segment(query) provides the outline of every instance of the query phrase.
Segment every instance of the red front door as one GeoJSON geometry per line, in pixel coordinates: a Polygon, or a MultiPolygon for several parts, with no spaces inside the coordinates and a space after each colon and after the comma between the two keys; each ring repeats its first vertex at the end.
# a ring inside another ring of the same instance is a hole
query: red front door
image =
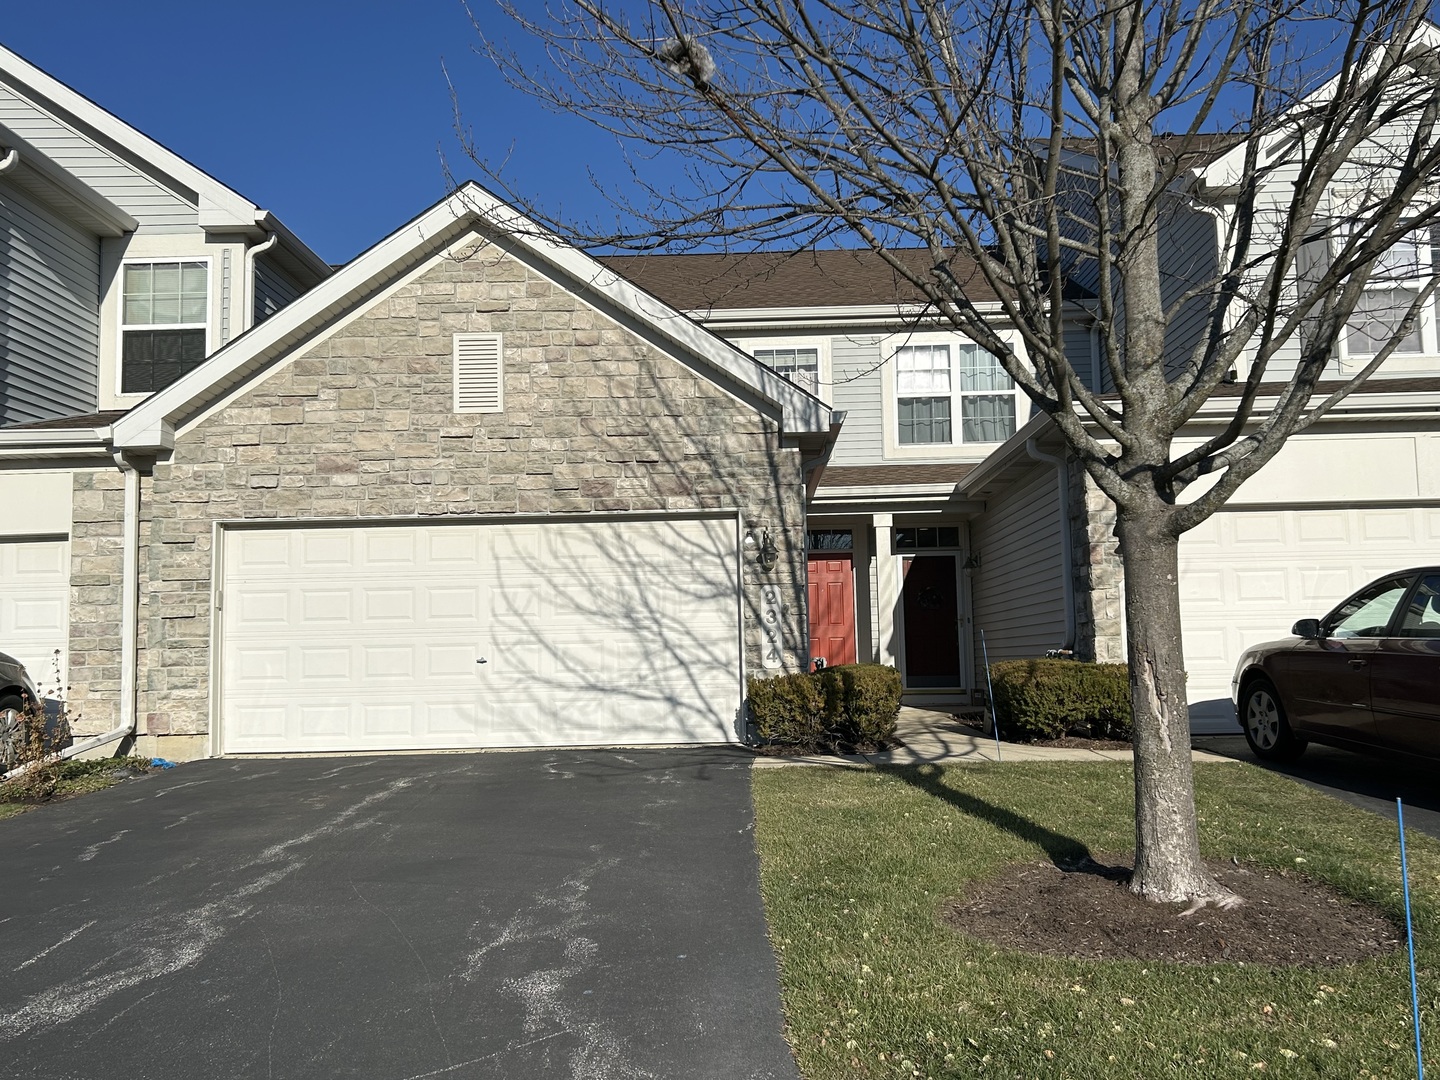
{"type": "Polygon", "coordinates": [[[811,658],[824,657],[827,666],[855,663],[856,659],[856,643],[852,557],[850,553],[828,552],[812,552],[808,557],[808,597],[811,658]]]}

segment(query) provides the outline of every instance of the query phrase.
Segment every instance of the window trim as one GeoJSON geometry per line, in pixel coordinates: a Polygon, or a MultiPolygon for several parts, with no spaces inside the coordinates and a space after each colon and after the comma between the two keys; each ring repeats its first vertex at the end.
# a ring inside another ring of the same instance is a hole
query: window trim
{"type": "Polygon", "coordinates": [[[205,334],[205,360],[214,352],[214,256],[209,254],[198,255],[170,255],[138,256],[121,259],[116,274],[115,302],[114,359],[114,393],[116,398],[128,400],[142,399],[160,391],[142,391],[128,392],[124,391],[124,341],[126,331],[196,329],[201,327],[190,323],[128,325],[125,321],[125,274],[127,266],[173,263],[204,263],[206,270],[206,317],[203,327],[205,334]]]}
{"type": "Polygon", "coordinates": [[[774,370],[756,357],[756,351],[786,349],[816,349],[818,366],[818,380],[817,395],[828,405],[833,405],[833,370],[831,360],[831,338],[820,336],[774,336],[776,337],[735,338],[734,343],[740,350],[770,371],[774,370]]]}
{"type": "MultiPolygon", "coordinates": [[[[898,350],[905,346],[945,345],[975,346],[983,350],[984,346],[958,331],[933,330],[892,334],[881,339],[879,345],[882,362],[881,369],[883,458],[909,460],[944,458],[979,460],[985,458],[1004,442],[966,442],[953,439],[963,433],[963,416],[956,403],[966,393],[957,389],[956,351],[951,349],[951,418],[952,442],[945,443],[900,444],[899,435],[898,350]]],[[[1030,418],[1030,411],[1023,391],[1017,383],[1011,391],[1015,396],[1015,428],[1017,432],[1030,418]]],[[[1008,328],[996,331],[1023,360],[1027,353],[1017,331],[1008,328]]]]}
{"type": "MultiPolygon", "coordinates": [[[[1393,352],[1384,363],[1384,368],[1392,374],[1405,370],[1434,370],[1436,357],[1440,355],[1440,295],[1433,295],[1421,312],[1417,328],[1420,344],[1419,352],[1393,352]]],[[[1368,197],[1369,189],[1349,190],[1341,189],[1332,192],[1320,209],[1339,225],[1326,240],[1326,265],[1334,261],[1337,244],[1343,244],[1345,230],[1350,218],[1349,208],[1368,197]]],[[[1348,320],[1340,329],[1335,348],[1335,362],[1339,375],[1354,374],[1371,361],[1376,354],[1352,352],[1350,348],[1350,329],[1348,320]]],[[[1363,292],[1368,293],[1387,287],[1406,288],[1422,288],[1430,278],[1423,275],[1416,278],[1398,279],[1381,283],[1367,282],[1363,292]]],[[[1430,239],[1424,242],[1420,263],[1434,268],[1438,246],[1432,229],[1430,239]]]]}

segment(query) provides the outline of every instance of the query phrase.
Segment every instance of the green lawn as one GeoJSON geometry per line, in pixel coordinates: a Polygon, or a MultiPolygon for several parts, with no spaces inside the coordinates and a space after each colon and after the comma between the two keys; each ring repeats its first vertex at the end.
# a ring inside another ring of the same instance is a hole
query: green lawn
{"type": "MultiPolygon", "coordinates": [[[[126,757],[105,759],[72,760],[61,763],[58,768],[59,775],[50,800],[63,799],[105,789],[134,776],[136,772],[150,771],[151,758],[126,757]]],[[[18,793],[14,784],[0,782],[0,821],[44,805],[26,798],[18,793]]]]}
{"type": "MultiPolygon", "coordinates": [[[[789,1036],[806,1080],[859,1076],[1006,1077],[1394,1077],[1415,1076],[1404,950],[1348,967],[1278,969],[1226,964],[1210,966],[1068,960],[1009,953],[957,933],[939,921],[937,907],[1008,863],[1044,859],[1050,851],[1124,852],[1133,849],[1132,776],[1126,765],[1059,763],[975,765],[890,773],[805,767],[757,770],[754,781],[764,898],[780,965],[789,1036]]],[[[1402,918],[1395,825],[1263,770],[1234,763],[1196,767],[1204,853],[1309,874],[1402,918]]],[[[1412,832],[1408,839],[1421,971],[1422,1025],[1439,1048],[1440,1032],[1428,1026],[1439,1011],[1440,845],[1412,832]]],[[[1440,1057],[1427,1047],[1426,1067],[1440,1069],[1440,1057]]]]}

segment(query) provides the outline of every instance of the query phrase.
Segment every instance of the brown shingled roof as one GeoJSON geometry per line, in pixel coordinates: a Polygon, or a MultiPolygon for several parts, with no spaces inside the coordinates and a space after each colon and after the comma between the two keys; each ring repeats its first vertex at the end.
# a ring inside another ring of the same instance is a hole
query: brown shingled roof
{"type": "Polygon", "coordinates": [[[79,429],[107,427],[124,415],[129,410],[112,410],[101,412],[7,425],[3,430],[79,429]]]}
{"type": "Polygon", "coordinates": [[[868,466],[831,466],[826,468],[820,479],[820,487],[856,487],[931,484],[957,484],[976,468],[978,463],[949,463],[945,464],[915,464],[868,466]]]}
{"type": "MultiPolygon", "coordinates": [[[[659,254],[602,256],[600,261],[671,306],[684,311],[706,311],[731,309],[919,304],[925,300],[878,255],[868,250],[806,250],[797,252],[659,254]]],[[[993,302],[997,297],[971,261],[955,258],[950,268],[974,303],[993,302]]],[[[906,265],[927,273],[932,264],[929,253],[921,247],[893,251],[906,265]]]]}

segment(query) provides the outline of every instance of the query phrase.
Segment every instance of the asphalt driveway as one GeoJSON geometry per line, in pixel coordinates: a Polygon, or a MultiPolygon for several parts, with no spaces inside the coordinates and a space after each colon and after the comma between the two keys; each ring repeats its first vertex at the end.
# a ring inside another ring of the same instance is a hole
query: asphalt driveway
{"type": "Polygon", "coordinates": [[[697,750],[583,751],[199,762],[0,823],[0,1054],[7,1077],[195,1077],[519,1078],[794,1078],[797,1074],[782,1036],[777,978],[758,893],[748,756],[739,751],[697,750]]]}

